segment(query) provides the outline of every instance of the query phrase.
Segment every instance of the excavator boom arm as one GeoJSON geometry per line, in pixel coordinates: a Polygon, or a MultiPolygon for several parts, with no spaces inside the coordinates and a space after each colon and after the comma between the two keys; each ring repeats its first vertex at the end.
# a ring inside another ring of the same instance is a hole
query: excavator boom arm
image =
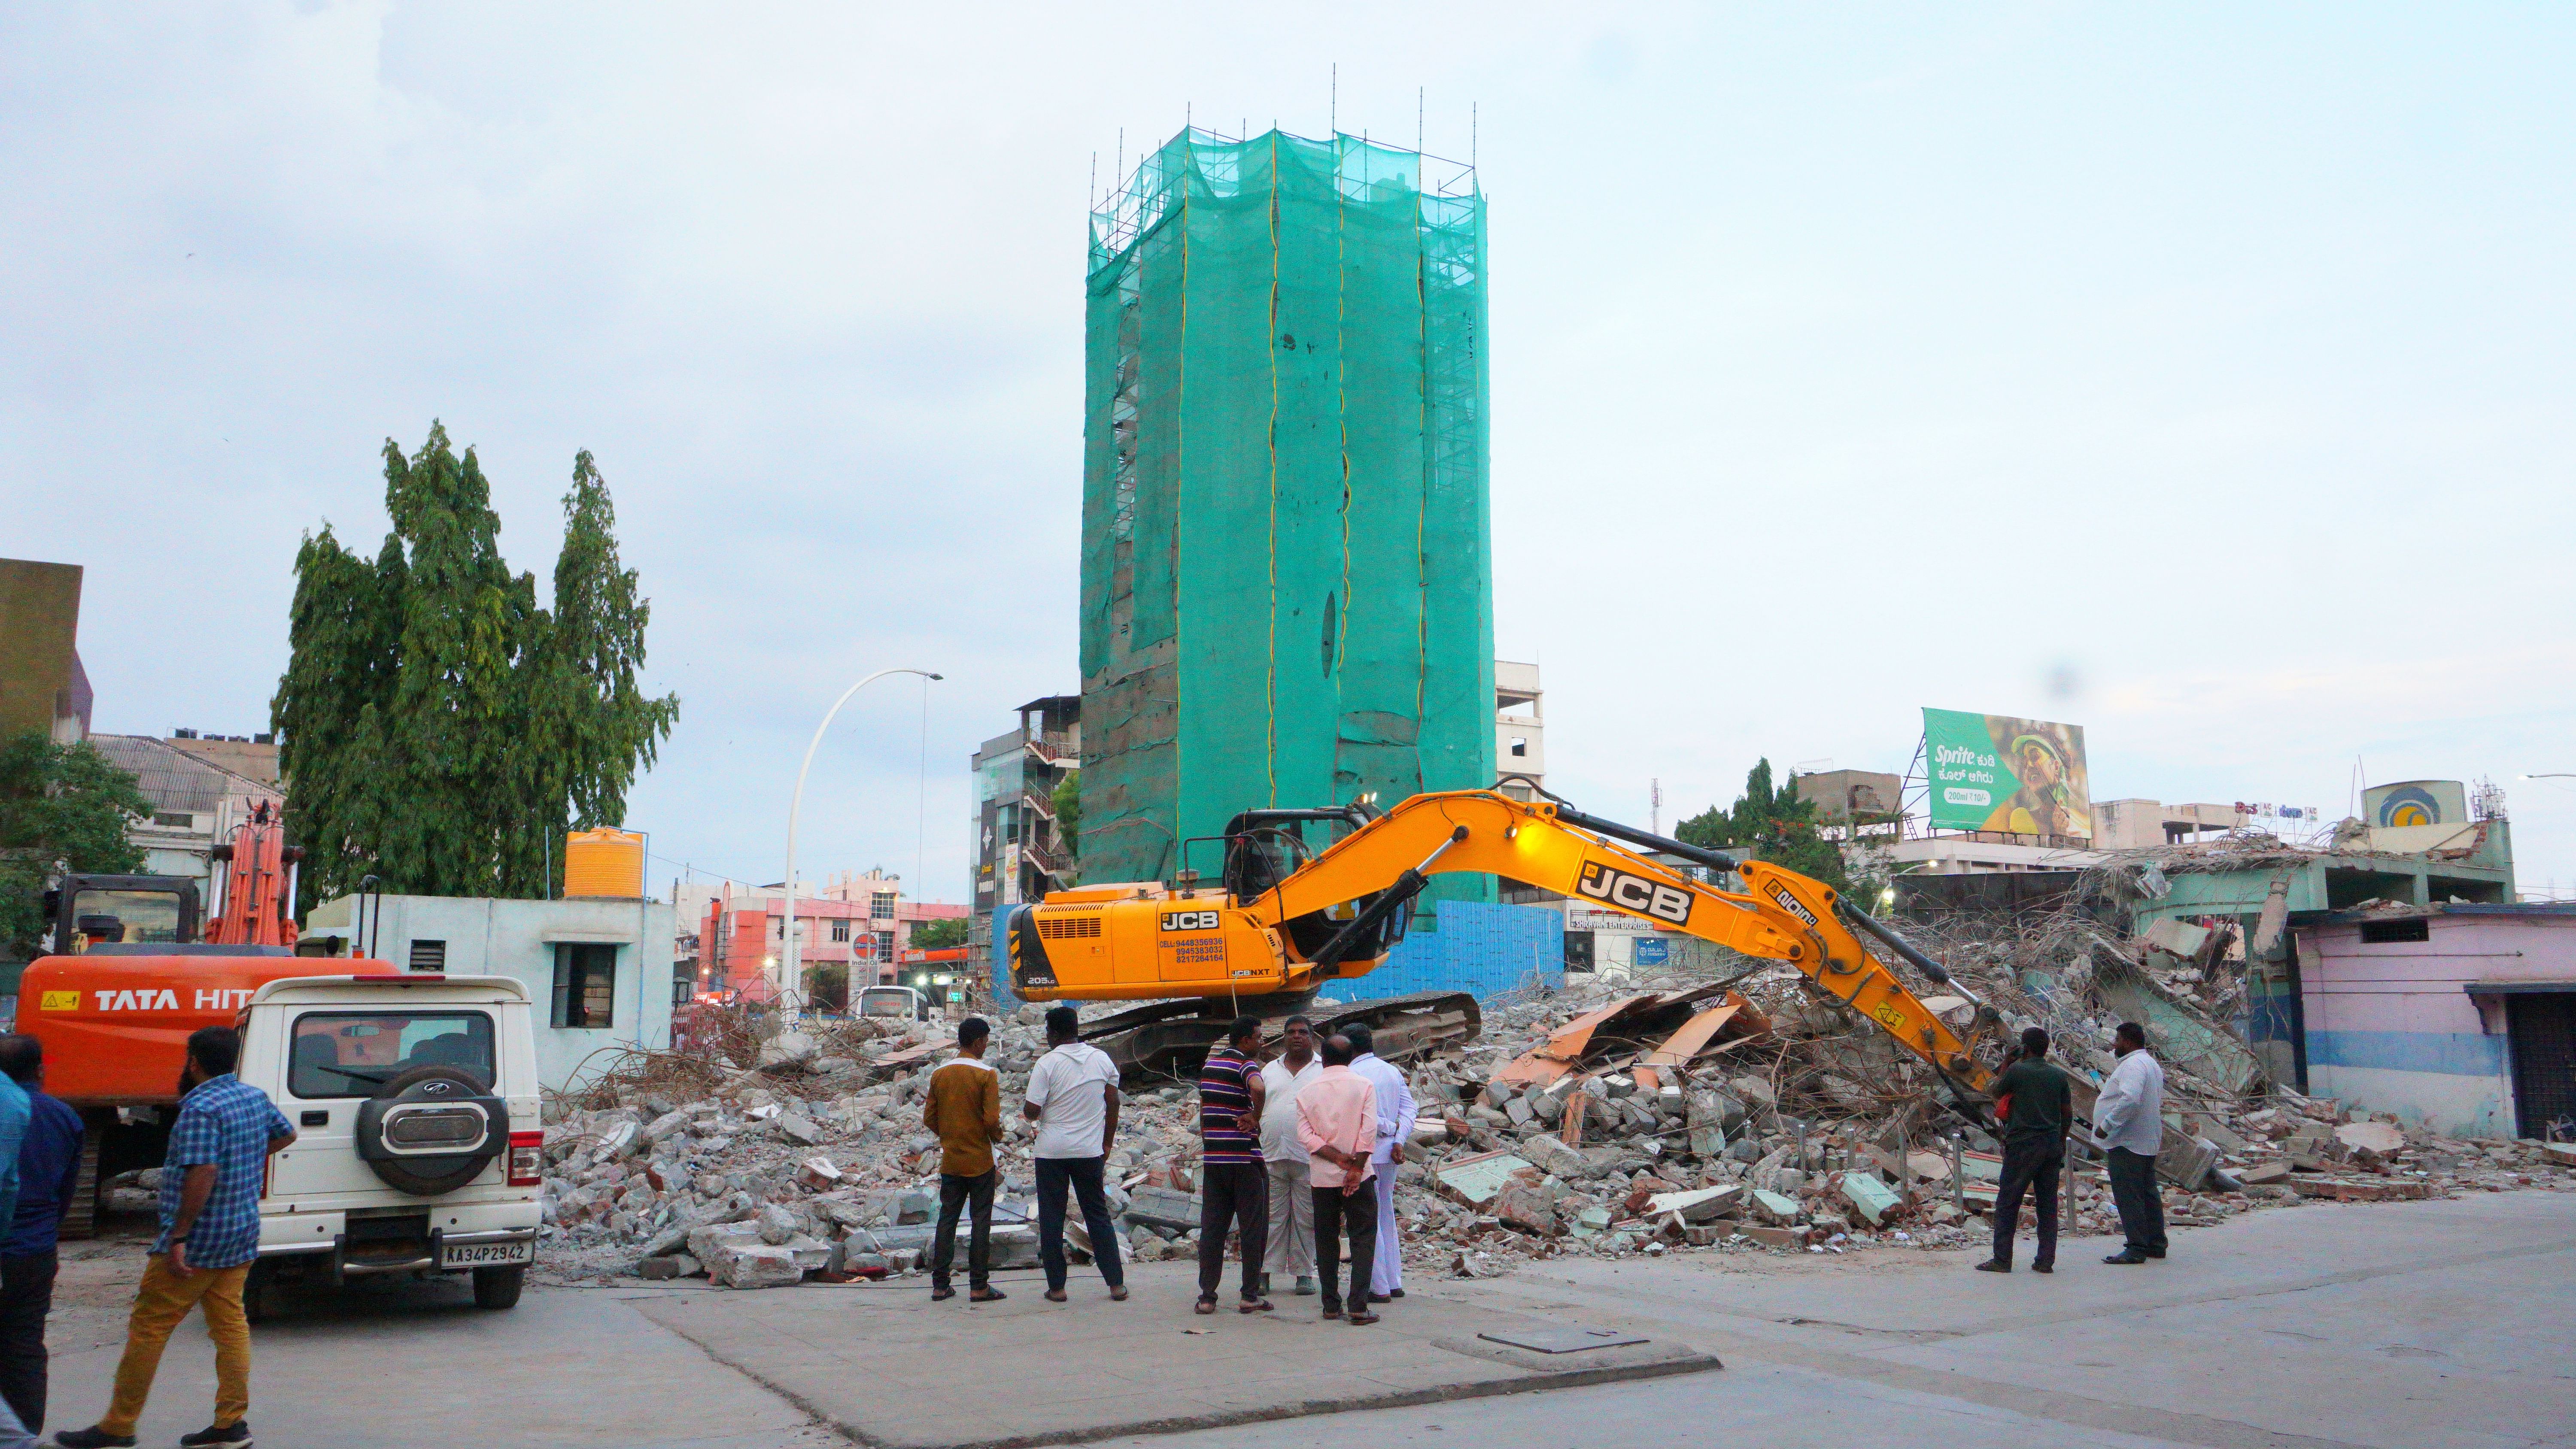
{"type": "MultiPolygon", "coordinates": [[[[1830,886],[1766,862],[1707,858],[1735,869],[1749,889],[1737,894],[1694,880],[1606,837],[1608,826],[1546,802],[1523,802],[1490,790],[1418,794],[1344,837],[1262,896],[1243,903],[1264,926],[1272,926],[1378,892],[1406,874],[1486,872],[1581,899],[1753,956],[1790,963],[1822,991],[1850,1004],[1952,1082],[1982,1093],[1992,1080],[1962,1038],[1928,1008],[1863,942],[1830,886]]],[[[1946,972],[1873,921],[1861,927],[1953,989],[1946,972]]]]}

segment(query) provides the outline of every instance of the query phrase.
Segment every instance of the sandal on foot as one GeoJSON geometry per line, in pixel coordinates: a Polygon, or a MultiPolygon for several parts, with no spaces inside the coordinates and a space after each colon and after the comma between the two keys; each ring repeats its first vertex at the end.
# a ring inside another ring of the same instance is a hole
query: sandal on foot
{"type": "Polygon", "coordinates": [[[1373,1312],[1363,1311],[1353,1311],[1346,1315],[1346,1321],[1353,1326],[1362,1326],[1374,1324],[1380,1321],[1380,1315],[1373,1312]]]}
{"type": "Polygon", "coordinates": [[[1123,1284],[1111,1287],[1109,1296],[1112,1301],[1123,1302],[1129,1300],[1129,1291],[1123,1284]]]}
{"type": "Polygon", "coordinates": [[[1199,1298],[1194,1305],[1194,1313],[1204,1315],[1213,1315],[1217,1309],[1217,1300],[1212,1296],[1199,1298]]]}
{"type": "Polygon", "coordinates": [[[1249,1314],[1274,1311],[1274,1305],[1265,1298],[1245,1299],[1237,1307],[1240,1313],[1249,1314]]]}
{"type": "Polygon", "coordinates": [[[969,1302],[980,1303],[1006,1300],[1007,1295],[998,1289],[987,1287],[972,1290],[969,1302]]]}
{"type": "Polygon", "coordinates": [[[1050,1302],[1061,1303],[1068,1301],[1068,1295],[1065,1289],[1048,1289],[1044,1295],[1045,1299],[1050,1302]]]}
{"type": "Polygon", "coordinates": [[[955,1296],[955,1291],[953,1287],[945,1286],[936,1286],[931,1291],[930,1295],[933,1301],[941,1301],[955,1296]]]}

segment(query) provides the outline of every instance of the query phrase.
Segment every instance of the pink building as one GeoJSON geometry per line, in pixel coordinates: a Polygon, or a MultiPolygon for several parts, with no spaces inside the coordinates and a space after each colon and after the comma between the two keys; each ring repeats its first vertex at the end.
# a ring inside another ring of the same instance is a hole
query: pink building
{"type": "MultiPolygon", "coordinates": [[[[795,905],[799,966],[845,965],[853,987],[894,982],[901,953],[912,949],[911,933],[924,922],[965,917],[966,906],[912,901],[902,895],[900,877],[875,871],[839,875],[799,890],[795,905]]],[[[686,887],[704,902],[695,912],[698,991],[735,991],[752,1000],[768,999],[773,965],[782,956],[787,900],[782,886],[748,887],[726,883],[713,887],[686,887]]]]}
{"type": "Polygon", "coordinates": [[[2394,913],[2342,911],[2300,928],[2297,954],[2307,1079],[2310,1091],[2454,1136],[2576,1139],[2576,904],[2451,904],[2394,913]]]}

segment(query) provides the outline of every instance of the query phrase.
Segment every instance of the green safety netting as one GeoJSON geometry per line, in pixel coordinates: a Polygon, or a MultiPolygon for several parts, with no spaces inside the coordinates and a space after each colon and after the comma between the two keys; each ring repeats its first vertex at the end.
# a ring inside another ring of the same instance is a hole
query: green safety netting
{"type": "MultiPolygon", "coordinates": [[[[1192,128],[1146,157],[1094,217],[1088,285],[1081,657],[1083,676],[1082,877],[1089,881],[1169,878],[1189,837],[1214,835],[1241,808],[1318,805],[1491,784],[1495,765],[1485,350],[1484,203],[1469,168],[1345,135],[1321,142],[1276,132],[1239,140],[1192,128]]],[[[1491,898],[1483,881],[1443,883],[1442,897],[1491,898]]],[[[1216,848],[1198,845],[1187,863],[1213,875],[1216,848]]]]}

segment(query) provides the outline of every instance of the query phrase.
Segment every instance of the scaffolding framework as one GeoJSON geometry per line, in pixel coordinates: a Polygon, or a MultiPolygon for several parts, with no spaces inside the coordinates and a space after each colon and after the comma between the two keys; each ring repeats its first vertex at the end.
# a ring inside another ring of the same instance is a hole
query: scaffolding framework
{"type": "MultiPolygon", "coordinates": [[[[1088,291],[1081,656],[1084,681],[1083,878],[1093,881],[1168,877],[1186,837],[1212,835],[1239,809],[1324,804],[1491,784],[1494,758],[1483,199],[1471,167],[1343,134],[1321,141],[1275,131],[1236,139],[1193,127],[1142,159],[1093,214],[1088,291]]],[[[1483,898],[1489,886],[1448,882],[1442,896],[1483,898]]]]}

